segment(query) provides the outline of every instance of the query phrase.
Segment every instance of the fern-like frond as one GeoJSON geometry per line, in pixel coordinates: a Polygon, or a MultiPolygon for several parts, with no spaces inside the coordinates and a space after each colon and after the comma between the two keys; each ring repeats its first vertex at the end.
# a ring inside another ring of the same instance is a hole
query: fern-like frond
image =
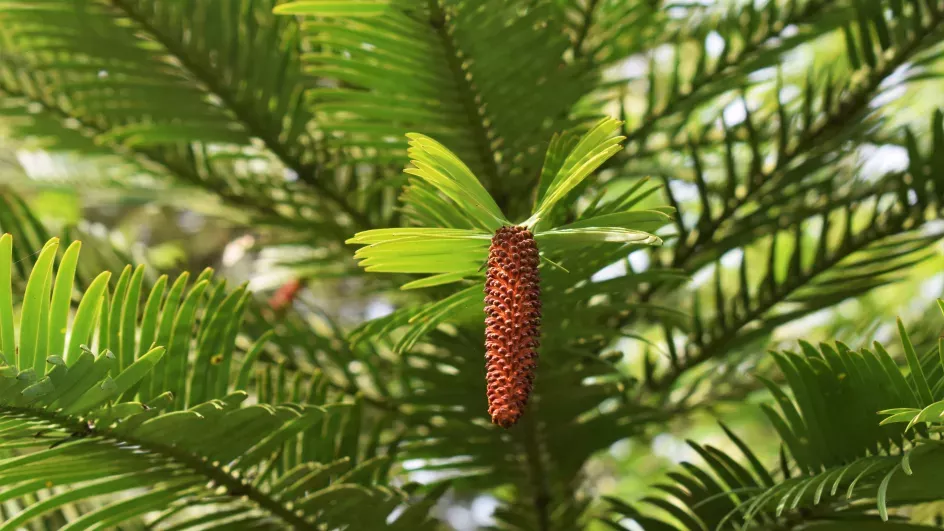
{"type": "MultiPolygon", "coordinates": [[[[910,371],[904,374],[880,344],[874,343],[874,349],[851,350],[843,344],[814,346],[801,341],[802,354],[787,352],[771,354],[790,388],[792,397],[771,381],[762,378],[777,407],[761,406],[784,445],[779,476],[771,472],[745,443],[728,430],[729,437],[742,453],[737,460],[718,448],[690,443],[708,466],[685,464],[686,473],[669,474],[676,483],[659,486],[672,500],[650,497],[634,507],[613,499],[613,511],[642,525],[646,529],[736,529],[778,525],[793,528],[810,522],[840,519],[847,523],[841,529],[858,529],[867,522],[890,519],[889,508],[936,499],[942,495],[935,478],[944,462],[939,441],[930,434],[941,408],[941,362],[937,351],[926,357],[924,364],[911,345],[911,341],[900,322],[899,327],[910,371]],[[908,423],[903,431],[899,423],[908,423]]],[[[611,521],[615,529],[624,528],[611,521]]]]}
{"type": "Polygon", "coordinates": [[[759,7],[755,4],[726,7],[727,12],[690,18],[696,21],[690,28],[680,28],[668,62],[664,55],[650,57],[644,113],[628,116],[624,132],[629,144],[639,151],[656,132],[667,132],[671,135],[687,124],[689,116],[696,116],[692,111],[722,95],[741,89],[750,84],[749,75],[753,72],[777,65],[784,55],[794,49],[836,29],[852,19],[853,13],[840,3],[829,0],[805,0],[783,4],[779,2],[768,2],[759,7]],[[718,40],[720,50],[709,49],[708,39],[718,40]]]}
{"type": "MultiPolygon", "coordinates": [[[[770,107],[754,109],[745,101],[743,122],[729,125],[723,120],[716,121],[722,144],[703,146],[690,137],[684,167],[675,162],[658,168],[665,175],[670,204],[690,213],[677,218],[678,239],[657,260],[668,267],[686,269],[693,274],[734,250],[743,254],[745,263],[774,259],[774,273],[742,275],[741,285],[752,285],[718,305],[719,297],[704,294],[691,304],[695,322],[678,330],[691,339],[681,357],[711,359],[722,351],[736,357],[737,347],[762,337],[779,324],[840,301],[858,291],[835,290],[842,283],[835,278],[825,297],[803,296],[796,314],[788,311],[764,325],[765,313],[834,274],[823,269],[780,295],[757,288],[763,283],[809,267],[805,261],[822,259],[830,246],[847,238],[838,233],[837,226],[849,226],[851,237],[862,231],[891,228],[884,236],[867,237],[862,248],[849,247],[845,250],[859,254],[872,244],[900,261],[886,263],[888,270],[850,271],[857,284],[909,266],[906,248],[880,244],[886,237],[908,246],[906,234],[915,230],[926,217],[939,217],[940,186],[937,182],[933,152],[920,149],[913,133],[906,131],[897,142],[908,145],[910,167],[907,172],[892,172],[878,179],[848,178],[851,161],[844,150],[844,141],[865,142],[880,131],[885,122],[870,103],[885,89],[884,81],[900,68],[922,71],[925,57],[934,57],[936,37],[943,29],[938,9],[926,9],[912,2],[901,19],[891,19],[891,12],[867,19],[870,31],[890,30],[895,36],[883,44],[883,59],[862,65],[852,77],[810,77],[797,97],[785,97],[780,82],[774,84],[770,107]],[[745,333],[723,334],[725,343],[716,350],[699,339],[716,327],[727,328],[732,325],[745,333]],[[821,233],[820,244],[803,243],[805,254],[783,257],[788,237],[804,243],[810,230],[821,233]],[[773,246],[775,253],[758,259],[756,248],[773,246]],[[677,195],[682,188],[695,197],[681,205],[677,195]],[[911,188],[911,171],[921,175],[911,188]],[[900,214],[882,214],[888,206],[900,214]],[[889,225],[882,219],[898,217],[889,225]],[[815,298],[819,303],[804,309],[815,298]],[[711,323],[699,322],[706,316],[711,323]]],[[[669,383],[687,370],[670,351],[669,383]]],[[[669,295],[657,285],[641,295],[642,303],[669,295]]],[[[941,119],[933,117],[929,137],[938,138],[941,119]]],[[[911,252],[920,252],[920,241],[911,242],[911,252]]],[[[882,259],[875,257],[864,264],[878,264],[882,259]]],[[[863,13],[872,13],[867,6],[859,6],[863,13]]],[[[827,269],[843,267],[838,261],[827,269]]]]}
{"type": "MultiPolygon", "coordinates": [[[[835,176],[794,185],[766,205],[764,200],[732,225],[731,233],[720,236],[715,232],[705,252],[717,252],[719,257],[732,249],[744,248],[737,274],[725,274],[721,261],[714,264],[714,281],[697,290],[692,304],[693,320],[691,328],[683,330],[692,339],[668,376],[657,387],[669,382],[694,364],[717,357],[721,352],[730,353],[758,338],[764,337],[779,325],[888,283],[929,254],[928,247],[941,236],[924,228],[926,221],[940,217],[944,184],[934,155],[944,135],[941,113],[936,113],[931,122],[930,146],[921,149],[909,131],[903,136],[909,146],[908,170],[893,172],[871,181],[853,178],[847,183],[835,176]],[[767,263],[762,269],[754,263],[767,263]],[[823,206],[814,206],[813,198],[823,206]],[[763,235],[774,230],[769,238],[763,235]]],[[[698,257],[683,258],[677,253],[674,259],[700,266],[698,257]]],[[[694,229],[699,233],[710,229],[710,225],[694,229]]]]}
{"type": "Polygon", "coordinates": [[[571,109],[592,83],[592,70],[580,62],[568,62],[563,56],[569,45],[549,2],[538,2],[526,7],[500,2],[391,2],[376,16],[331,17],[337,13],[320,11],[313,3],[303,26],[314,51],[306,56],[310,72],[335,83],[312,90],[312,97],[328,142],[348,157],[379,162],[406,160],[405,132],[419,131],[436,138],[466,162],[504,204],[529,186],[540,164],[544,146],[552,132],[567,127],[571,109]]]}
{"type": "Polygon", "coordinates": [[[158,176],[171,176],[189,185],[201,187],[273,219],[316,218],[308,203],[314,202],[342,214],[359,228],[369,224],[364,214],[347,201],[334,174],[319,172],[316,161],[319,152],[308,129],[311,116],[303,97],[305,89],[300,69],[298,28],[293,19],[271,15],[271,0],[263,10],[256,3],[195,1],[173,6],[148,0],[115,0],[84,2],[61,0],[28,4],[4,2],[2,18],[5,38],[13,44],[6,50],[0,70],[0,91],[5,95],[5,121],[13,125],[18,136],[39,138],[45,150],[79,152],[138,165],[158,176]]]}
{"type": "Polygon", "coordinates": [[[248,296],[244,287],[228,293],[223,282],[211,284],[212,271],[205,271],[188,290],[186,273],[171,284],[161,276],[150,291],[143,289],[143,269],[127,267],[110,291],[108,272],[91,281],[72,316],[70,306],[80,244],[71,244],[54,269],[58,240],[47,242],[36,259],[20,309],[15,315],[11,285],[12,237],[0,237],[0,348],[4,353],[0,379],[0,415],[2,419],[0,475],[5,527],[13,529],[67,506],[81,515],[63,527],[113,526],[143,518],[151,527],[164,528],[202,524],[221,529],[345,528],[391,526],[400,530],[426,526],[425,505],[407,509],[398,519],[389,518],[393,510],[407,501],[407,491],[385,486],[391,457],[380,453],[379,434],[363,434],[361,403],[328,405],[323,378],[296,379],[293,387],[265,370],[253,375],[253,355],[245,356],[238,371],[233,349],[248,296]],[[255,390],[256,404],[243,404],[249,396],[244,389],[255,390]],[[351,506],[362,506],[352,515],[351,506]]]}
{"type": "MultiPolygon", "coordinates": [[[[366,393],[364,398],[376,408],[386,411],[397,410],[388,381],[379,375],[382,370],[378,359],[373,359],[371,364],[364,364],[362,359],[370,353],[367,344],[352,349],[346,338],[346,331],[321,309],[306,306],[305,314],[289,308],[276,309],[255,297],[249,297],[243,307],[243,319],[232,347],[235,357],[244,356],[267,363],[284,366],[286,370],[308,374],[319,371],[325,376],[332,400],[366,393]],[[370,371],[369,383],[363,383],[354,366],[361,366],[370,371]]],[[[15,288],[12,292],[16,302],[21,298],[29,273],[51,233],[40,221],[21,196],[7,189],[0,191],[0,232],[10,233],[19,244],[13,247],[12,281],[15,288]]],[[[77,265],[74,284],[73,307],[78,304],[80,295],[102,270],[124,271],[124,265],[132,261],[129,255],[109,241],[73,227],[65,227],[60,238],[65,241],[84,240],[83,258],[77,265]]],[[[168,294],[169,278],[155,275],[145,267],[141,276],[140,294],[142,299],[154,289],[162,290],[166,305],[183,296],[172,289],[168,294]]],[[[251,362],[240,367],[241,388],[253,381],[253,366],[251,362]]],[[[219,281],[209,277],[212,287],[206,288],[213,292],[219,281]]],[[[165,309],[152,307],[150,311],[173,312],[168,305],[165,309]]],[[[160,341],[165,343],[168,339],[166,331],[160,341]]],[[[60,258],[65,250],[59,249],[58,254],[60,258]]],[[[156,299],[153,304],[163,304],[156,299]]]]}

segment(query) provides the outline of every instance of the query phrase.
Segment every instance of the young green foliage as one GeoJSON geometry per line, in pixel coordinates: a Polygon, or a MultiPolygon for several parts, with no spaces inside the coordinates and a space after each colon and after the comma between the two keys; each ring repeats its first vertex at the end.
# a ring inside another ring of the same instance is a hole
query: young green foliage
{"type": "MultiPolygon", "coordinates": [[[[470,280],[481,281],[492,235],[499,227],[513,225],[500,211],[496,203],[467,167],[444,146],[422,135],[410,134],[410,154],[413,163],[404,172],[419,177],[438,192],[439,201],[425,203],[425,209],[436,209],[435,219],[446,219],[456,210],[472,228],[458,229],[444,223],[441,227],[408,227],[392,229],[376,229],[358,233],[346,243],[364,246],[354,253],[361,267],[370,272],[428,274],[432,276],[404,283],[400,289],[422,288],[470,280]]],[[[582,248],[599,244],[636,245],[660,245],[663,241],[653,233],[671,221],[668,210],[643,210],[619,209],[555,228],[546,220],[557,202],[586,180],[594,171],[618,150],[621,137],[613,137],[621,122],[608,118],[600,121],[573,145],[553,143],[545,164],[557,167],[545,193],[536,204],[531,217],[519,225],[531,229],[543,257],[561,256],[564,268],[570,263],[567,256],[582,248]]],[[[475,290],[462,290],[468,297],[455,295],[410,318],[409,323],[415,323],[397,347],[398,352],[415,345],[417,340],[448,318],[459,316],[454,313],[459,307],[474,304],[475,290]]],[[[419,198],[405,194],[405,200],[414,201],[419,198]]]]}
{"type": "MultiPolygon", "coordinates": [[[[458,281],[481,276],[489,241],[497,228],[513,224],[498,210],[498,206],[466,166],[442,145],[424,136],[411,134],[410,153],[413,166],[406,169],[406,173],[419,176],[449,200],[438,205],[425,205],[440,209],[440,219],[446,218],[448,209],[456,208],[475,228],[457,229],[448,226],[392,229],[377,229],[356,234],[347,244],[365,245],[354,254],[366,271],[409,273],[433,273],[437,276],[428,280],[433,284],[407,283],[403,289],[458,281]]],[[[604,119],[582,137],[576,145],[570,148],[558,144],[552,149],[569,149],[565,159],[543,198],[535,207],[532,216],[518,225],[534,229],[534,236],[542,245],[542,254],[556,254],[559,249],[602,242],[659,245],[662,239],[646,231],[654,232],[670,221],[670,217],[659,211],[623,211],[555,228],[537,228],[559,200],[581,183],[617,150],[620,138],[611,136],[619,128],[619,121],[604,119]]]]}

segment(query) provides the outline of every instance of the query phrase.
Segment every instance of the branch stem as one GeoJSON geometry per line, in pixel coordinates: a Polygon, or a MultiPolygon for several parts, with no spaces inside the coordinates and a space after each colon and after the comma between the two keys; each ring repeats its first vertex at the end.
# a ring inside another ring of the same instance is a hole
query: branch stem
{"type": "Polygon", "coordinates": [[[535,411],[527,413],[522,422],[524,430],[524,444],[529,473],[534,491],[533,496],[533,507],[535,511],[539,531],[551,531],[550,522],[549,507],[551,500],[543,456],[540,445],[537,422],[535,418],[535,411]]]}

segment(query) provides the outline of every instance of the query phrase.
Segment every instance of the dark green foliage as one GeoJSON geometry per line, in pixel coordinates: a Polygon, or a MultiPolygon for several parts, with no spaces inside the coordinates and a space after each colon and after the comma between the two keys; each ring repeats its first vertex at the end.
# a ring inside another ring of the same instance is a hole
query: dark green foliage
{"type": "MultiPolygon", "coordinates": [[[[944,498],[933,478],[941,466],[938,435],[944,375],[937,350],[941,324],[921,321],[902,347],[850,349],[840,343],[763,355],[798,320],[905,280],[936,257],[944,203],[944,114],[936,108],[917,120],[904,117],[911,101],[923,112],[940,103],[913,96],[923,87],[939,88],[944,21],[943,0],[771,0],[714,4],[652,0],[0,0],[0,128],[3,150],[43,150],[63,158],[65,170],[49,184],[79,191],[107,189],[181,207],[207,203],[265,248],[295,251],[279,265],[295,270],[300,287],[336,289],[349,307],[380,299],[395,305],[393,313],[373,320],[345,319],[303,297],[277,309],[211,271],[167,275],[141,264],[93,229],[47,225],[11,190],[0,191],[0,230],[16,240],[0,267],[0,519],[11,528],[32,517],[32,529],[122,528],[435,529],[434,506],[448,488],[460,499],[483,493],[497,497],[496,528],[541,531],[631,527],[626,517],[648,529],[877,529],[924,529],[906,521],[913,505],[944,498]],[[531,229],[541,252],[542,346],[532,399],[518,426],[506,432],[490,425],[486,413],[482,297],[488,242],[498,227],[515,224],[531,229]],[[781,465],[726,429],[735,452],[691,442],[702,464],[686,464],[658,488],[667,496],[605,503],[586,472],[613,443],[687,425],[695,414],[751,395],[775,398],[762,408],[782,444],[781,465]],[[872,148],[896,148],[908,162],[875,171],[865,160],[872,148]],[[438,478],[423,486],[409,483],[416,472],[438,478]],[[642,356],[628,355],[627,340],[643,344],[642,356]]],[[[832,330],[866,345],[874,330],[837,318],[832,330]]],[[[870,321],[888,325],[895,317],[878,311],[870,321]]]]}
{"type": "Polygon", "coordinates": [[[941,354],[937,349],[924,358],[933,378],[927,377],[903,327],[900,335],[913,371],[904,376],[884,348],[876,342],[873,349],[852,350],[843,344],[813,346],[801,341],[802,354],[791,352],[770,353],[788,383],[792,398],[770,380],[760,378],[774,398],[775,406],[761,406],[782,441],[783,451],[779,474],[770,472],[747,446],[725,427],[726,433],[743,452],[736,459],[710,446],[689,443],[707,463],[707,468],[685,463],[686,472],[671,475],[677,482],[659,488],[681,504],[672,505],[661,499],[644,499],[639,509],[614,499],[610,500],[614,513],[637,520],[645,529],[736,529],[746,526],[790,525],[790,521],[843,520],[849,528],[873,521],[889,519],[888,507],[938,500],[943,496],[937,478],[944,460],[938,435],[943,402],[935,402],[941,395],[941,354]],[[652,515],[652,510],[665,512],[665,516],[652,515]],[[908,423],[904,431],[899,423],[908,423]]]}
{"type": "MultiPolygon", "coordinates": [[[[199,521],[224,528],[305,528],[317,521],[336,527],[348,525],[382,526],[393,509],[407,498],[407,492],[383,486],[392,460],[383,450],[382,434],[364,427],[363,401],[334,404],[323,377],[294,374],[291,384],[283,367],[274,380],[268,369],[231,381],[234,345],[247,298],[244,287],[227,294],[222,281],[209,292],[213,272],[206,271],[188,288],[186,274],[173,283],[162,306],[167,278],[159,278],[149,296],[140,321],[142,269],[126,268],[109,296],[107,272],[92,280],[72,321],[68,345],[55,339],[61,323],[64,336],[70,299],[56,296],[61,282],[71,282],[79,246],[74,243],[59,262],[51,304],[47,297],[58,240],[52,240],[39,255],[26,287],[17,346],[12,348],[13,315],[5,311],[0,323],[0,344],[5,352],[0,378],[0,410],[3,416],[3,449],[19,454],[0,462],[0,482],[10,487],[4,496],[5,526],[17,526],[79,500],[150,486],[151,494],[134,501],[89,506],[73,524],[116,525],[152,511],[162,512],[151,522],[165,527],[199,516],[199,521]],[[42,493],[44,502],[31,508],[27,497],[42,493]],[[215,513],[192,512],[200,504],[214,505],[215,513]],[[349,504],[365,505],[352,517],[349,504]],[[242,405],[252,392],[257,404],[242,405]],[[344,492],[346,503],[330,501],[344,492]],[[30,303],[45,299],[42,307],[30,303]]],[[[11,236],[0,238],[0,272],[11,266],[11,236]]],[[[12,300],[11,289],[0,286],[0,307],[12,300]]],[[[393,526],[415,530],[418,522],[397,521],[393,526]]]]}

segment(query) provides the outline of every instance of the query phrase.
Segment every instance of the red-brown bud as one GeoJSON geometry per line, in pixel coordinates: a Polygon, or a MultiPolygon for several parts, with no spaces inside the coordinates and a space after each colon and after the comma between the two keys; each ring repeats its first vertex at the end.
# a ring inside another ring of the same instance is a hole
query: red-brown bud
{"type": "Polygon", "coordinates": [[[540,334],[540,287],[538,250],[531,231],[522,227],[502,227],[494,234],[489,252],[487,275],[485,286],[486,342],[487,395],[492,422],[505,428],[510,428],[519,420],[531,394],[537,359],[537,347],[540,334]]]}
{"type": "Polygon", "coordinates": [[[281,286],[273,295],[269,300],[269,306],[276,311],[281,311],[291,305],[304,285],[298,278],[290,280],[281,286]]]}

